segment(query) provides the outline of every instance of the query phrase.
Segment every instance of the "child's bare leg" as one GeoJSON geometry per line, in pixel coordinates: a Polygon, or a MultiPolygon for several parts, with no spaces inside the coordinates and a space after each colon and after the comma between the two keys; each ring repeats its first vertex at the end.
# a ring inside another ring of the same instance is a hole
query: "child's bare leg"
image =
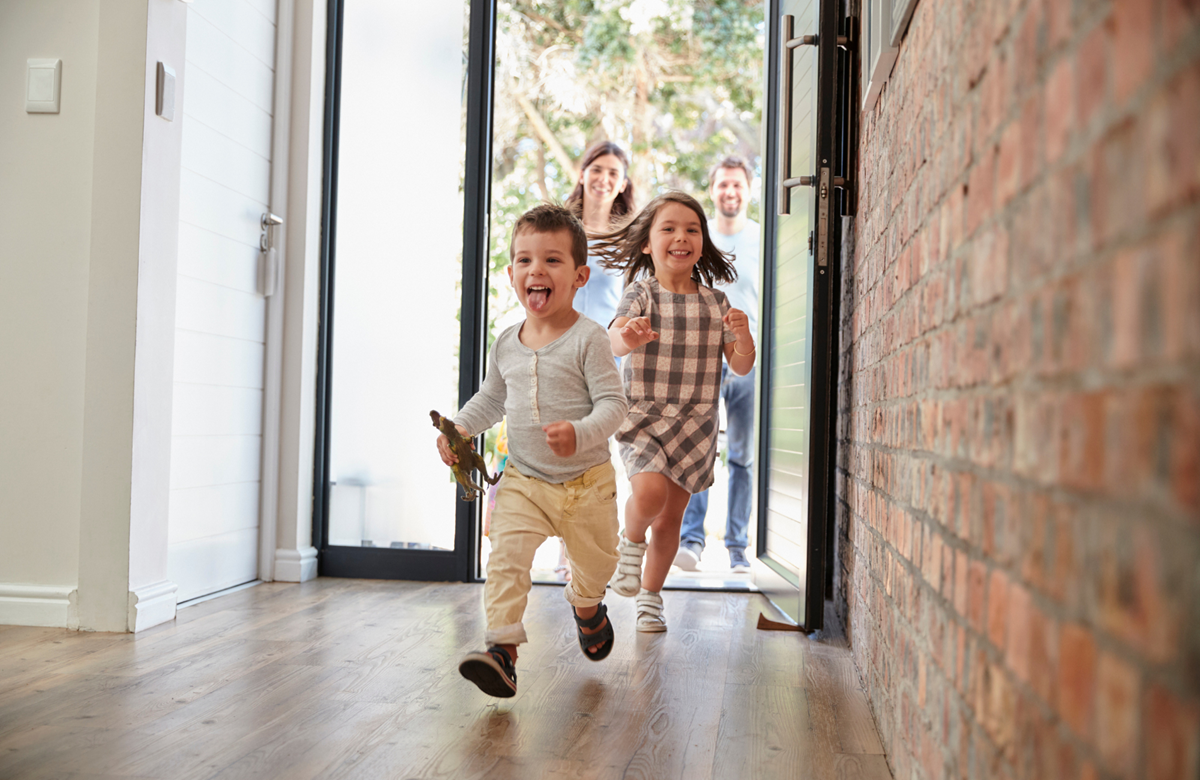
{"type": "Polygon", "coordinates": [[[624,533],[626,538],[633,542],[642,543],[646,541],[646,532],[654,520],[663,510],[669,495],[668,491],[671,486],[678,488],[671,480],[662,474],[654,472],[642,472],[632,476],[630,480],[632,492],[626,504],[624,533]]]}
{"type": "Polygon", "coordinates": [[[645,590],[656,592],[661,590],[679,547],[681,522],[691,494],[675,483],[667,479],[667,497],[663,507],[651,524],[652,531],[648,548],[646,553],[642,585],[645,590]]]}
{"type": "Polygon", "coordinates": [[[514,664],[517,660],[518,655],[517,650],[518,645],[512,644],[502,644],[497,646],[504,650],[508,653],[514,664]]]}

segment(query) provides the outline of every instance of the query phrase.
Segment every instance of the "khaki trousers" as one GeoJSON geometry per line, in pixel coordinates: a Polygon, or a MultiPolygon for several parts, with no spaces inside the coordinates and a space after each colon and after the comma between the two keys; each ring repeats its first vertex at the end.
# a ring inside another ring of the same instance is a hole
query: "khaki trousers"
{"type": "Polygon", "coordinates": [[[525,643],[527,639],[522,620],[532,583],[530,571],[536,550],[550,535],[563,538],[573,578],[564,588],[564,598],[575,607],[589,607],[603,601],[606,586],[617,566],[618,524],[615,471],[610,461],[596,465],[577,478],[558,485],[522,475],[510,461],[506,467],[496,495],[489,535],[491,548],[484,591],[487,624],[486,645],[525,643]]]}

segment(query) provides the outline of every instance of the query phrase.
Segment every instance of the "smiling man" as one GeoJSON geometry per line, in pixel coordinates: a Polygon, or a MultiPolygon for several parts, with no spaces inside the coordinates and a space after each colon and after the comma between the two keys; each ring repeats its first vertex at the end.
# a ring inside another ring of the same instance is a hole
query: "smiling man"
{"type": "MultiPolygon", "coordinates": [[[[742,157],[728,156],[719,161],[709,174],[709,194],[716,208],[716,217],[708,221],[711,240],[719,249],[732,255],[738,276],[735,282],[722,288],[732,307],[744,311],[749,319],[750,332],[756,336],[759,310],[760,258],[760,225],[746,217],[753,174],[752,168],[742,157]]],[[[721,395],[726,404],[729,483],[725,541],[732,571],[748,572],[750,567],[746,552],[751,502],[754,447],[753,413],[756,372],[752,369],[746,376],[736,376],[724,366],[722,376],[721,395]]],[[[682,521],[680,546],[674,564],[687,571],[697,570],[705,541],[704,523],[708,505],[708,492],[704,491],[691,496],[682,521]]]]}

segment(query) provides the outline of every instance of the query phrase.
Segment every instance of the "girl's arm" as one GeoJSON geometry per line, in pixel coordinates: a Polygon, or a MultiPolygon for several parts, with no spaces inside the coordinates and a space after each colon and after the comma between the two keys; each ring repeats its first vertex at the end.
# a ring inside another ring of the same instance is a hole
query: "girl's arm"
{"type": "Polygon", "coordinates": [[[744,376],[753,369],[756,359],[756,349],[753,337],[749,329],[749,323],[747,315],[740,310],[731,308],[725,315],[723,319],[736,336],[736,340],[725,344],[724,349],[725,357],[730,369],[735,375],[744,376]]]}
{"type": "Polygon", "coordinates": [[[658,338],[659,334],[651,329],[649,317],[639,317],[631,318],[622,316],[614,319],[613,324],[608,330],[613,356],[618,357],[623,357],[638,347],[658,338]]]}

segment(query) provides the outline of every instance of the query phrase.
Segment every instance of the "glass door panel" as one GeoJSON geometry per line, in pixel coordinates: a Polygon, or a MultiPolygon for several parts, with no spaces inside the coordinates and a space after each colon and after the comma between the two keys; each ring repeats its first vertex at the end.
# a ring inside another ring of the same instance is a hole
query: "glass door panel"
{"type": "MultiPolygon", "coordinates": [[[[711,218],[716,213],[707,188],[710,169],[727,154],[741,156],[760,174],[765,8],[751,3],[716,5],[685,0],[671,3],[550,4],[519,1],[497,5],[491,216],[487,332],[489,345],[500,332],[524,317],[505,275],[511,226],[520,214],[543,200],[566,201],[575,187],[584,152],[597,141],[613,141],[629,156],[628,176],[633,185],[635,211],[666,189],[681,189],[696,197],[711,218]]],[[[724,541],[729,475],[720,459],[705,524],[709,546],[696,573],[673,569],[668,586],[749,587],[750,575],[732,575],[724,541]]],[[[551,538],[539,549],[533,565],[535,581],[561,581],[566,576],[557,539],[551,538]]],[[[760,176],[752,184],[748,218],[761,223],[760,176]]],[[[618,475],[618,505],[623,507],[629,488],[613,446],[618,475]]],[[[488,437],[487,455],[497,459],[494,430],[488,437]]],[[[751,517],[751,551],[758,523],[751,517]]],[[[481,557],[488,553],[487,538],[482,538],[481,557]]]]}
{"type": "MultiPolygon", "coordinates": [[[[337,84],[336,165],[333,181],[336,222],[326,285],[333,313],[328,324],[326,545],[330,548],[376,548],[451,551],[455,548],[456,485],[434,451],[430,409],[452,417],[459,397],[464,197],[463,193],[469,6],[462,0],[346,0],[342,3],[340,77],[337,84]]],[[[392,558],[401,569],[392,574],[404,577],[402,558],[392,558]]],[[[366,572],[353,576],[385,576],[366,572]]]]}

